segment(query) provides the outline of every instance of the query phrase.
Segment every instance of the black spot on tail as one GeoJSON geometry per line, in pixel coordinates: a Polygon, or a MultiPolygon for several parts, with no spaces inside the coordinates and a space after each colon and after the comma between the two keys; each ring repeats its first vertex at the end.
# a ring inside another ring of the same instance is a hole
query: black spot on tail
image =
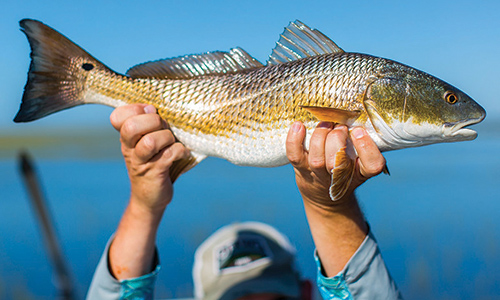
{"type": "Polygon", "coordinates": [[[83,65],[82,63],[82,68],[87,71],[89,71],[93,69],[94,67],[94,65],[93,64],[85,63],[83,65]]]}

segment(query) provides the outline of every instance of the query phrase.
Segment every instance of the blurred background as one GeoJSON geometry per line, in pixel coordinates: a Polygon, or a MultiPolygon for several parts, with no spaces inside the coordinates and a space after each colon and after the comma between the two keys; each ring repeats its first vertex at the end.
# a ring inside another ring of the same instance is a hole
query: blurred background
{"type": "MultiPolygon", "coordinates": [[[[18,24],[22,18],[34,18],[54,27],[115,71],[122,73],[135,64],[175,56],[241,47],[262,62],[266,61],[284,27],[296,19],[323,32],[346,51],[366,53],[393,59],[430,73],[462,89],[486,109],[488,116],[476,129],[480,136],[474,141],[403,150],[385,153],[391,174],[372,179],[359,189],[358,196],[390,270],[406,299],[500,299],[500,217],[499,191],[500,109],[497,99],[500,64],[498,49],[500,45],[500,2],[496,1],[279,1],[79,1],[3,1],[0,5],[0,88],[2,92],[0,108],[0,299],[54,299],[57,295],[53,269],[47,257],[41,232],[19,173],[17,158],[20,149],[28,150],[33,156],[64,253],[73,275],[78,298],[83,299],[104,246],[115,228],[129,196],[128,178],[121,157],[118,135],[108,122],[112,108],[94,105],[79,107],[27,124],[12,123],[20,103],[30,61],[28,43],[18,24]]],[[[234,166],[220,159],[208,159],[177,180],[174,200],[167,210],[158,238],[162,266],[156,293],[158,298],[192,297],[191,269],[195,247],[214,230],[230,222],[252,220],[267,222],[286,234],[297,249],[299,267],[305,277],[315,280],[314,249],[290,166],[267,169],[234,166]]]]}

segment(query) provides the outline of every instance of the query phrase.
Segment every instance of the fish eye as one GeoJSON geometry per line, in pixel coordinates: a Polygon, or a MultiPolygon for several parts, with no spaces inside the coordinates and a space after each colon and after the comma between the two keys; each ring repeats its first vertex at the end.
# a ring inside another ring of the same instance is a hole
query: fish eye
{"type": "Polygon", "coordinates": [[[444,98],[448,103],[453,104],[455,104],[458,100],[458,99],[457,95],[453,92],[452,91],[448,91],[444,93],[444,98]]]}
{"type": "Polygon", "coordinates": [[[93,64],[85,63],[83,65],[82,63],[82,68],[87,71],[89,71],[93,69],[94,67],[94,65],[93,64]]]}

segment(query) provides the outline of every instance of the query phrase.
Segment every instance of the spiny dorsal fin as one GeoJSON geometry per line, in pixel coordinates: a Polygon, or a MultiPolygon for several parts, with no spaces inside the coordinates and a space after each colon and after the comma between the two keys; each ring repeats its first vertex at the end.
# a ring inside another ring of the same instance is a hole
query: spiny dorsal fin
{"type": "Polygon", "coordinates": [[[330,53],[343,53],[344,51],[330,39],[316,29],[312,29],[300,21],[296,20],[295,22],[291,22],[285,29],[270,56],[268,61],[268,65],[275,65],[292,61],[307,57],[330,53]]]}
{"type": "Polygon", "coordinates": [[[240,48],[234,48],[227,52],[223,52],[219,51],[202,54],[197,54],[174,58],[159,60],[137,65],[131,68],[126,73],[133,78],[149,78],[172,79],[187,79],[204,75],[218,75],[239,72],[245,70],[262,67],[263,65],[252,57],[247,52],[240,48]]]}
{"type": "Polygon", "coordinates": [[[360,114],[360,110],[353,110],[353,111],[334,108],[327,107],[307,106],[299,106],[312,114],[318,119],[322,121],[337,123],[341,124],[350,125],[357,119],[360,114]]]}

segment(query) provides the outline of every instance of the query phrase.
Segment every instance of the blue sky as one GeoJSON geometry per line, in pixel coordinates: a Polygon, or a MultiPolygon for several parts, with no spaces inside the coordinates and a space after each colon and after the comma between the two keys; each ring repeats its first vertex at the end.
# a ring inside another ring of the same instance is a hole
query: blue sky
{"type": "Polygon", "coordinates": [[[397,60],[432,74],[460,88],[485,107],[488,113],[487,122],[500,118],[500,107],[497,103],[497,88],[500,66],[498,51],[500,47],[500,1],[299,1],[49,1],[4,1],[0,10],[1,68],[0,132],[4,130],[30,129],[34,126],[61,127],[103,126],[108,124],[109,107],[91,105],[72,109],[29,124],[14,124],[12,120],[19,106],[29,64],[29,47],[26,38],[19,30],[18,22],[23,18],[34,18],[54,27],[114,70],[121,73],[137,63],[187,54],[229,49],[239,45],[260,61],[265,62],[284,27],[292,20],[298,19],[328,36],[346,51],[371,54],[397,60]]]}

